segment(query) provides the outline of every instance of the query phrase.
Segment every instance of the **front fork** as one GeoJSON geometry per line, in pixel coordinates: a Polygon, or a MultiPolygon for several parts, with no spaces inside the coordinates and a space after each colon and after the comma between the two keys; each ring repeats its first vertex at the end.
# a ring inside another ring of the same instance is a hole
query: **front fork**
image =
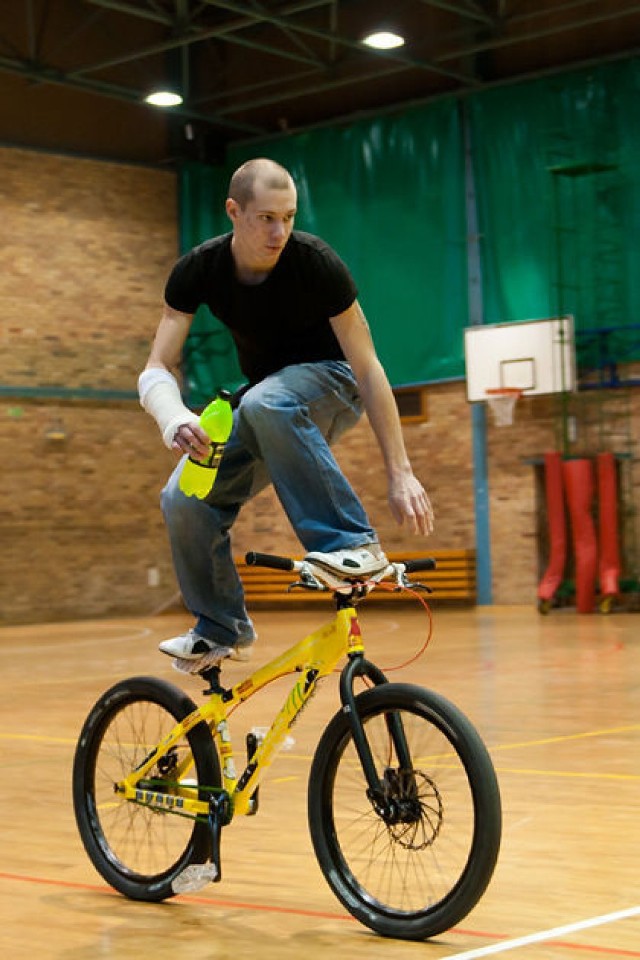
{"type": "MultiPolygon", "coordinates": [[[[366,677],[377,686],[388,682],[384,673],[360,653],[351,654],[347,663],[341,672],[339,689],[344,712],[349,723],[354,743],[367,783],[367,794],[377,813],[386,818],[392,815],[386,795],[385,784],[378,774],[370,747],[356,703],[354,691],[354,683],[356,676],[366,677]]],[[[397,712],[390,712],[385,717],[389,735],[393,743],[400,770],[410,771],[411,767],[410,755],[402,722],[397,712]]]]}

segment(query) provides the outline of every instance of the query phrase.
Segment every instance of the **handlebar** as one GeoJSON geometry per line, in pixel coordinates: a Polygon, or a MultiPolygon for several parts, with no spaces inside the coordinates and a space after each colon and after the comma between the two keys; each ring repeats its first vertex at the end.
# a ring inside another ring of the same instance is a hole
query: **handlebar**
{"type": "Polygon", "coordinates": [[[292,571],[296,569],[296,563],[293,559],[276,555],[272,555],[255,552],[248,552],[245,557],[245,561],[248,566],[260,566],[268,568],[288,571],[292,571]]]}
{"type": "Polygon", "coordinates": [[[430,570],[429,571],[435,570],[437,566],[435,558],[429,557],[419,558],[411,560],[404,561],[404,566],[407,573],[430,570]]]}
{"type": "MultiPolygon", "coordinates": [[[[300,571],[304,561],[299,561],[286,557],[255,552],[248,552],[245,557],[245,561],[248,566],[258,566],[287,571],[300,571]]],[[[383,573],[383,577],[391,575],[401,567],[404,572],[409,573],[436,569],[436,560],[431,557],[423,557],[409,560],[395,564],[390,564],[383,573]]],[[[379,574],[375,579],[381,578],[379,574]]]]}

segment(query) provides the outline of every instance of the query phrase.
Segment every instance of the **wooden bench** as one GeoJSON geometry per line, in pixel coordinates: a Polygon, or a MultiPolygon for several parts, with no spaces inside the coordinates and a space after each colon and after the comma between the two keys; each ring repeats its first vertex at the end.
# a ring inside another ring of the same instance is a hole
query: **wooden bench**
{"type": "MultiPolygon", "coordinates": [[[[413,575],[415,579],[420,579],[432,588],[433,593],[425,596],[430,600],[444,600],[474,603],[476,598],[476,552],[472,549],[443,549],[420,552],[388,552],[388,556],[391,562],[430,556],[436,560],[436,570],[413,575]]],[[[298,589],[287,593],[287,587],[296,578],[292,573],[260,567],[248,567],[243,560],[237,559],[236,564],[245,589],[246,600],[249,606],[274,606],[282,604],[314,602],[327,599],[327,594],[298,589]]],[[[380,589],[372,591],[367,601],[390,602],[412,599],[412,595],[405,591],[393,592],[380,589]]]]}

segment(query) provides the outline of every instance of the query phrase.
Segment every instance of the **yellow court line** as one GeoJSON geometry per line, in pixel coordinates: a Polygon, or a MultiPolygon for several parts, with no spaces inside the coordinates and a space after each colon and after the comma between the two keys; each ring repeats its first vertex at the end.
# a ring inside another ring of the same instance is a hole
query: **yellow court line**
{"type": "Polygon", "coordinates": [[[0,740],[29,741],[33,742],[50,743],[69,745],[75,745],[78,739],[52,737],[48,735],[25,734],[15,733],[4,733],[0,732],[0,740]]]}
{"type": "Polygon", "coordinates": [[[603,736],[620,733],[636,732],[640,731],[640,724],[628,726],[602,729],[575,734],[564,735],[534,740],[525,741],[508,744],[502,744],[488,747],[490,752],[494,752],[510,750],[526,747],[537,746],[603,736]]]}
{"type": "Polygon", "coordinates": [[[523,768],[518,768],[496,767],[496,773],[501,774],[515,774],[547,777],[570,778],[625,781],[640,781],[640,775],[636,774],[617,774],[593,772],[584,772],[543,770],[523,768]]]}
{"type": "MultiPolygon", "coordinates": [[[[519,742],[486,746],[490,753],[494,753],[531,747],[598,737],[621,733],[640,732],[640,723],[628,726],[609,728],[604,729],[519,742]]],[[[422,762],[440,760],[457,756],[454,752],[447,751],[442,753],[434,754],[418,758],[422,762]]],[[[290,759],[307,762],[311,761],[313,757],[292,753],[286,754],[290,759]]]]}
{"type": "MultiPolygon", "coordinates": [[[[640,732],[640,724],[617,727],[532,740],[487,746],[490,753],[495,753],[524,748],[605,736],[613,734],[636,732],[640,732]]],[[[0,740],[31,741],[35,742],[63,744],[67,745],[76,743],[78,739],[52,737],[48,735],[44,735],[0,732],[0,740]]],[[[312,755],[303,755],[287,752],[287,756],[291,759],[306,762],[312,761],[312,755]]],[[[429,759],[445,758],[456,754],[447,752],[429,757],[429,759]]]]}

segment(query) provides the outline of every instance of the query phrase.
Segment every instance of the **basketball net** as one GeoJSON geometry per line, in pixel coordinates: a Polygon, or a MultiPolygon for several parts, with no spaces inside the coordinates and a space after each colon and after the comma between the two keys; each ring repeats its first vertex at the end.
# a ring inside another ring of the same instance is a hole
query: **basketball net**
{"type": "Polygon", "coordinates": [[[515,406],[522,393],[519,388],[502,388],[486,389],[486,401],[492,414],[493,419],[496,426],[503,426],[512,424],[514,416],[515,406]]]}

